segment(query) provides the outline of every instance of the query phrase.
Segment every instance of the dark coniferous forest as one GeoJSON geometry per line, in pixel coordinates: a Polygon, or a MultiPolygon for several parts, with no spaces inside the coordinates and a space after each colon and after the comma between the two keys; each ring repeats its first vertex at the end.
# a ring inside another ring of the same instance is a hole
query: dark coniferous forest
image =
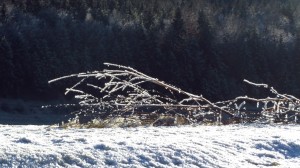
{"type": "Polygon", "coordinates": [[[48,80],[61,76],[81,72],[99,70],[103,69],[103,62],[110,62],[133,67],[140,71],[199,95],[201,94],[211,100],[219,100],[230,99],[240,95],[261,96],[265,94],[254,88],[243,83],[243,78],[260,83],[267,83],[277,88],[280,92],[287,93],[300,97],[300,1],[295,0],[151,0],[1,0],[0,8],[0,98],[49,98],[54,99],[60,96],[62,89],[71,85],[73,81],[48,85],[48,80]]]}

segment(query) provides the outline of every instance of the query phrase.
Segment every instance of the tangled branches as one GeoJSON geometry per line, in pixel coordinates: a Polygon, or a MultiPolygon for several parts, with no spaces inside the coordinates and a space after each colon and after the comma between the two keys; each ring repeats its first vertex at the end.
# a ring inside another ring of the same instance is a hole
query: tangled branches
{"type": "Polygon", "coordinates": [[[271,87],[266,84],[260,84],[254,83],[244,79],[244,82],[257,87],[262,87],[269,90],[273,97],[270,97],[258,99],[245,96],[239,96],[234,99],[215,103],[218,105],[224,105],[233,109],[237,111],[237,116],[242,119],[246,119],[247,122],[260,120],[269,123],[274,123],[278,122],[287,123],[292,123],[290,122],[298,123],[298,117],[300,117],[300,99],[297,98],[291,95],[285,94],[281,94],[276,90],[272,87],[271,87]],[[256,112],[256,117],[253,116],[252,112],[256,112]],[[247,106],[249,108],[247,111],[247,106]],[[238,102],[240,105],[238,106],[238,102]]]}
{"type": "Polygon", "coordinates": [[[73,93],[79,101],[80,110],[75,115],[76,120],[80,120],[84,123],[83,118],[91,120],[96,118],[102,120],[120,117],[125,118],[136,117],[143,121],[148,121],[152,123],[158,120],[160,116],[171,116],[177,119],[182,118],[188,123],[212,123],[227,124],[237,122],[251,122],[260,120],[267,122],[291,122],[292,117],[294,122],[298,122],[298,118],[300,110],[300,100],[293,96],[279,93],[273,88],[265,84],[257,84],[244,79],[244,82],[254,86],[269,89],[271,93],[275,95],[273,98],[256,99],[245,96],[241,96],[231,100],[219,102],[212,102],[208,100],[201,95],[196,95],[185,91],[181,89],[140,72],[130,67],[108,63],[104,63],[108,68],[101,71],[97,71],[70,75],[51,80],[50,83],[69,78],[77,78],[80,80],[69,88],[67,88],[65,94],[73,93]],[[255,108],[253,103],[257,103],[255,108]]]}

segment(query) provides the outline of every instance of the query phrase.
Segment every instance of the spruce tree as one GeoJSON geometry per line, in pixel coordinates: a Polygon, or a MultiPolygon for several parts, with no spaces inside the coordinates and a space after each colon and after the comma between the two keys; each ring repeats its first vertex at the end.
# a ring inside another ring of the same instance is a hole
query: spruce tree
{"type": "Polygon", "coordinates": [[[6,21],[7,17],[7,10],[6,5],[4,2],[1,7],[0,20],[0,22],[4,23],[6,21]]]}
{"type": "Polygon", "coordinates": [[[13,92],[14,87],[15,83],[14,81],[15,79],[14,70],[13,56],[13,52],[11,46],[5,37],[2,37],[0,41],[0,54],[1,52],[0,60],[0,80],[1,78],[0,87],[0,96],[4,96],[11,95],[13,92]]]}
{"type": "Polygon", "coordinates": [[[165,72],[166,78],[167,79],[176,84],[179,84],[178,80],[179,81],[183,79],[180,84],[183,85],[187,85],[186,81],[184,79],[183,75],[185,72],[184,66],[186,65],[185,44],[184,38],[185,34],[184,24],[180,8],[176,8],[175,15],[170,27],[167,33],[166,33],[162,47],[162,51],[164,55],[163,57],[164,67],[168,67],[165,72]]]}

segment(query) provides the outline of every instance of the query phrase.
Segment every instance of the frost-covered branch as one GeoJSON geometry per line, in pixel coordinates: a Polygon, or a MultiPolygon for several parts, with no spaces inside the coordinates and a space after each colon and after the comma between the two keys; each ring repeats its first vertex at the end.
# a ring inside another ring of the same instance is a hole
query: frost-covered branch
{"type": "Polygon", "coordinates": [[[127,117],[135,115],[138,116],[152,115],[154,112],[157,116],[168,114],[184,116],[191,122],[203,122],[208,120],[226,123],[226,120],[236,119],[240,122],[245,119],[255,120],[267,116],[273,118],[277,117],[281,119],[283,114],[287,116],[289,112],[293,112],[290,116],[298,116],[300,109],[300,100],[292,95],[281,94],[271,87],[266,84],[258,84],[245,79],[244,82],[256,87],[262,87],[270,90],[274,97],[260,98],[253,98],[246,96],[240,96],[230,100],[218,102],[212,102],[200,95],[193,94],[153,77],[149,76],[130,67],[109,63],[103,63],[108,68],[101,71],[90,72],[68,75],[48,81],[51,83],[70,78],[78,78],[78,82],[66,90],[65,94],[74,93],[76,99],[79,99],[79,104],[82,108],[80,113],[86,115],[94,114],[98,117],[103,118],[120,116],[127,117]],[[253,112],[257,114],[253,118],[253,112]]]}

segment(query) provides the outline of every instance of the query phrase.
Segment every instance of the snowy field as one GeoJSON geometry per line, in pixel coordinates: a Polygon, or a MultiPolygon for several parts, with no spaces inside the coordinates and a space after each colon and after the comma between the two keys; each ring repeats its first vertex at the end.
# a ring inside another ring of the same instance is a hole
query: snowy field
{"type": "Polygon", "coordinates": [[[61,129],[53,127],[41,126],[18,126],[0,125],[0,167],[71,167],[186,167],[188,168],[197,167],[267,167],[271,166],[278,167],[289,167],[294,168],[300,166],[300,126],[271,126],[253,125],[247,126],[243,125],[225,126],[200,126],[194,127],[190,126],[174,127],[122,128],[96,129],[61,129]]]}

